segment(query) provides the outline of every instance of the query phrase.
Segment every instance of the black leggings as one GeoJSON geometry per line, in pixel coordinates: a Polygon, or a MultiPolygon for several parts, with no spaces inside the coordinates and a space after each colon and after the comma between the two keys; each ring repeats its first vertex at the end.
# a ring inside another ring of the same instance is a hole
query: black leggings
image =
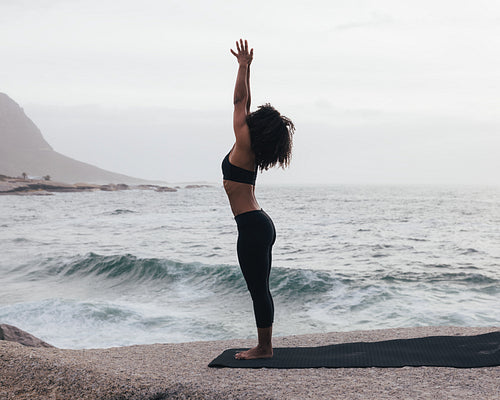
{"type": "Polygon", "coordinates": [[[272,247],[276,238],[275,228],[272,219],[262,210],[255,210],[240,214],[235,217],[238,229],[237,251],[239,263],[249,291],[252,298],[254,311],[256,322],[258,328],[268,328],[273,324],[274,316],[274,306],[272,297],[269,288],[269,277],[271,268],[272,252],[272,247]]]}

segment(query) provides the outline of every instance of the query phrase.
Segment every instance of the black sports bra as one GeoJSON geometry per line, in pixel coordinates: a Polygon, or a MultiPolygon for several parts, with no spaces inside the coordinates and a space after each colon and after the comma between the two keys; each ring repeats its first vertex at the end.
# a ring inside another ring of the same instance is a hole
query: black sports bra
{"type": "Polygon", "coordinates": [[[253,171],[248,170],[234,165],[230,163],[229,158],[230,151],[223,160],[222,165],[223,179],[253,185],[255,185],[257,174],[257,168],[253,171]]]}

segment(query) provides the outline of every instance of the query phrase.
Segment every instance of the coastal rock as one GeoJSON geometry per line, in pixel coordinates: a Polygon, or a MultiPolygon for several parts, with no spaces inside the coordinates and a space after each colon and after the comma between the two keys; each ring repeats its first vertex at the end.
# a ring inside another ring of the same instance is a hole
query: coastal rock
{"type": "Polygon", "coordinates": [[[102,191],[121,191],[131,189],[128,185],[123,183],[117,184],[110,184],[102,185],[83,183],[70,184],[66,183],[35,179],[14,178],[0,175],[0,194],[14,194],[18,195],[29,194],[35,195],[44,194],[51,194],[51,192],[84,192],[101,190],[102,191]]]}
{"type": "Polygon", "coordinates": [[[185,186],[185,189],[189,189],[206,188],[211,187],[211,185],[201,184],[190,184],[185,186]]]}
{"type": "Polygon", "coordinates": [[[175,188],[173,188],[165,186],[161,186],[150,184],[146,185],[139,185],[134,187],[134,188],[142,190],[153,190],[157,192],[175,192],[178,190],[175,188]]]}
{"type": "Polygon", "coordinates": [[[0,340],[12,341],[26,346],[33,347],[42,347],[53,348],[53,346],[20,329],[14,326],[6,324],[0,324],[0,340]]]}
{"type": "Polygon", "coordinates": [[[154,189],[158,186],[157,185],[149,184],[140,184],[142,185],[137,185],[136,188],[142,190],[156,190],[154,189]]]}
{"type": "Polygon", "coordinates": [[[0,175],[0,195],[49,195],[55,192],[77,192],[102,191],[110,192],[119,191],[123,191],[131,189],[148,190],[154,190],[158,192],[176,192],[178,189],[165,186],[151,185],[146,185],[130,186],[124,183],[99,185],[95,184],[81,183],[72,184],[36,179],[29,179],[9,177],[4,175],[0,175]]]}
{"type": "Polygon", "coordinates": [[[176,192],[177,190],[177,189],[169,187],[164,186],[160,186],[155,189],[158,192],[176,192]]]}

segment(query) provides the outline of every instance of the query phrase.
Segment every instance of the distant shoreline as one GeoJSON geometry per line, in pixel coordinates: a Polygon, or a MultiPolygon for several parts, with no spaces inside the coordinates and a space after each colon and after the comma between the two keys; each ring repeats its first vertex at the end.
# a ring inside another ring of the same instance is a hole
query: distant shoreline
{"type": "MultiPolygon", "coordinates": [[[[55,193],[82,192],[109,191],[140,190],[149,190],[157,192],[175,192],[182,187],[179,186],[167,186],[150,184],[130,185],[122,183],[99,184],[79,183],[72,184],[41,179],[17,178],[0,175],[0,195],[51,195],[55,193]]],[[[190,184],[183,187],[189,189],[205,187],[211,187],[211,185],[201,184],[190,184]]]]}

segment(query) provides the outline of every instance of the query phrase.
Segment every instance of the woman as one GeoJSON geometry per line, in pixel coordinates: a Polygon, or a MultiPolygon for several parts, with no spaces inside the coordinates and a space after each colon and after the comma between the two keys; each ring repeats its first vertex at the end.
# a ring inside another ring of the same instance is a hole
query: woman
{"type": "Polygon", "coordinates": [[[229,199],[230,205],[238,227],[238,235],[237,250],[239,263],[252,299],[258,334],[258,346],[235,355],[237,359],[269,358],[273,356],[272,341],[272,327],[274,316],[274,308],[269,286],[269,277],[271,266],[271,254],[276,235],[274,225],[271,219],[260,207],[255,197],[255,182],[258,169],[265,170],[276,165],[283,167],[288,166],[291,157],[292,137],[294,126],[290,120],[284,117],[269,104],[260,107],[257,111],[250,113],[250,105],[251,101],[249,79],[250,75],[250,67],[253,57],[253,48],[249,52],[247,40],[236,42],[236,52],[231,49],[231,53],[236,57],[239,65],[234,93],[234,103],[233,126],[236,140],[231,150],[224,159],[222,165],[224,187],[229,199]]]}

